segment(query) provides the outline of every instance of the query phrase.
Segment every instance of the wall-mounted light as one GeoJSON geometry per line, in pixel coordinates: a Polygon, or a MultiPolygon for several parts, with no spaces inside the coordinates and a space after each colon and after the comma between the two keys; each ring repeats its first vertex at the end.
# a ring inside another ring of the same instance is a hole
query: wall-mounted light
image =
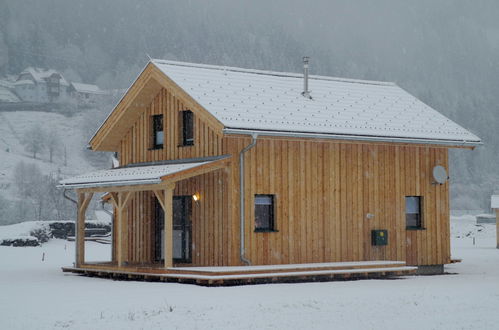
{"type": "Polygon", "coordinates": [[[200,195],[197,191],[196,193],[192,195],[193,200],[196,202],[200,200],[200,195]]]}

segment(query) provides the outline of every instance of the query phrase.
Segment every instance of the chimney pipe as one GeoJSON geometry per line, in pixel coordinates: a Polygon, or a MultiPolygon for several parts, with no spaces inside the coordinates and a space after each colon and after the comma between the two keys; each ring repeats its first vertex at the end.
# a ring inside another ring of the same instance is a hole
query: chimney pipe
{"type": "Polygon", "coordinates": [[[307,56],[303,57],[304,73],[304,88],[302,94],[303,96],[307,98],[312,99],[311,95],[310,97],[310,92],[308,89],[308,81],[309,71],[309,58],[310,57],[307,56]]]}

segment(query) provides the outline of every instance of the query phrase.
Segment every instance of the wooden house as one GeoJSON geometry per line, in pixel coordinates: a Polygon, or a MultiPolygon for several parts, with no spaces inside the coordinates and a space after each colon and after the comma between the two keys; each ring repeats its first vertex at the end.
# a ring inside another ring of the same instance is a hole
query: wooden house
{"type": "Polygon", "coordinates": [[[191,279],[215,281],[219,279],[265,278],[303,276],[333,276],[340,274],[386,274],[412,270],[417,266],[421,271],[442,272],[444,264],[450,264],[448,154],[450,148],[473,148],[481,143],[480,139],[392,83],[334,78],[308,75],[308,63],[303,74],[285,73],[157,60],[151,60],[90,141],[91,150],[117,153],[120,166],[63,180],[60,187],[76,190],[78,195],[77,254],[75,267],[64,269],[70,271],[182,280],[191,279]],[[85,211],[93,194],[104,192],[115,207],[112,262],[104,264],[85,263],[83,230],[85,211]]]}

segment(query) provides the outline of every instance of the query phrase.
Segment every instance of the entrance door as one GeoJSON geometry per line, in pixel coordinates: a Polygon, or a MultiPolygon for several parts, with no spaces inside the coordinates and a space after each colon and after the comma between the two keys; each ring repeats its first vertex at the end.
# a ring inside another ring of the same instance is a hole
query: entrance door
{"type": "Polygon", "coordinates": [[[191,203],[192,199],[191,196],[174,196],[173,201],[173,258],[175,262],[184,263],[191,263],[191,230],[192,226],[191,221],[191,203]]]}
{"type": "MultiPolygon", "coordinates": [[[[191,196],[174,196],[173,199],[173,261],[179,263],[191,263],[191,257],[191,196]]],[[[164,213],[162,208],[157,200],[155,203],[155,238],[154,242],[155,260],[159,262],[164,261],[164,213]]]]}

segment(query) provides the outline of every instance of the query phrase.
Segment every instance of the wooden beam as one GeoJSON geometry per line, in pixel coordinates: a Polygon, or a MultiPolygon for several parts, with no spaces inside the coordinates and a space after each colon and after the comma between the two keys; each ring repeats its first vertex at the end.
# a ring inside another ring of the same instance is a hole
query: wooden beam
{"type": "Polygon", "coordinates": [[[84,264],[85,258],[85,221],[85,217],[86,211],[91,200],[93,196],[93,193],[78,193],[77,217],[77,221],[75,225],[75,265],[78,267],[84,264]]]}
{"type": "Polygon", "coordinates": [[[173,266],[173,192],[176,184],[171,184],[164,190],[164,197],[163,201],[164,205],[164,267],[168,268],[173,266]]]}
{"type": "Polygon", "coordinates": [[[220,169],[228,167],[232,158],[231,156],[227,158],[221,159],[213,162],[188,169],[168,175],[161,177],[163,181],[173,182],[177,182],[196,176],[211,172],[220,169]]]}
{"type": "Polygon", "coordinates": [[[164,212],[166,207],[164,203],[164,191],[160,190],[153,190],[154,193],[163,210],[164,212]]]}
{"type": "Polygon", "coordinates": [[[75,190],[78,192],[95,192],[93,193],[102,192],[110,192],[108,193],[117,192],[124,192],[128,191],[133,192],[141,191],[160,190],[164,190],[169,183],[164,182],[159,183],[155,184],[130,185],[122,186],[106,186],[100,187],[78,188],[75,190]]]}
{"type": "Polygon", "coordinates": [[[499,209],[496,209],[496,229],[497,245],[497,249],[499,249],[499,209]]]}

